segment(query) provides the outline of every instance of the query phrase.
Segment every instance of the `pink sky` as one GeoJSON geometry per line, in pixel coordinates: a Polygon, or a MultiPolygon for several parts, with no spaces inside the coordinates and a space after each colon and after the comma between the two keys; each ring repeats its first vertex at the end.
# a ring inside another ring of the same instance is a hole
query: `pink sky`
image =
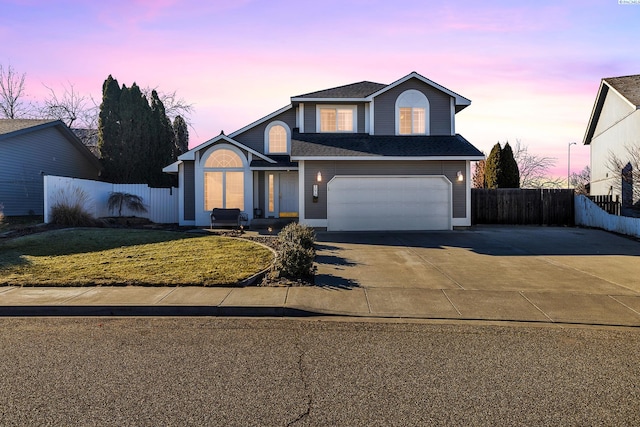
{"type": "Polygon", "coordinates": [[[557,158],[554,175],[566,176],[568,143],[579,142],[571,148],[572,171],[579,171],[589,163],[589,148],[581,143],[601,78],[640,73],[640,5],[620,5],[617,0],[548,1],[524,2],[511,0],[474,2],[349,0],[314,2],[275,0],[174,1],[170,0],[114,0],[107,2],[72,1],[0,0],[0,62],[27,74],[27,93],[34,102],[47,96],[45,85],[60,90],[71,82],[76,90],[100,100],[103,80],[111,73],[121,84],[147,86],[174,92],[194,105],[190,146],[194,146],[224,131],[230,133],[288,104],[291,96],[364,80],[388,84],[414,71],[472,100],[472,105],[457,115],[456,130],[486,154],[496,142],[521,140],[535,154],[557,158]]]}

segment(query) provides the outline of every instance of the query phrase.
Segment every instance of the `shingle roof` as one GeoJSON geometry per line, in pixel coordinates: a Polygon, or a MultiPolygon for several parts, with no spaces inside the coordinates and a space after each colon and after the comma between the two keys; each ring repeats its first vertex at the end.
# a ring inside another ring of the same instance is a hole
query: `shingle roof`
{"type": "Polygon", "coordinates": [[[6,134],[44,124],[56,121],[57,120],[47,120],[25,119],[0,119],[0,135],[6,134]]]}
{"type": "Polygon", "coordinates": [[[255,158],[251,161],[250,168],[260,168],[279,169],[298,168],[298,162],[292,162],[289,155],[269,155],[268,157],[273,160],[278,162],[274,164],[262,159],[255,158]]]}
{"type": "Polygon", "coordinates": [[[367,81],[360,82],[318,91],[292,97],[293,98],[364,98],[373,93],[374,93],[388,85],[367,81]]]}
{"type": "Polygon", "coordinates": [[[602,79],[633,104],[637,107],[640,107],[640,75],[632,75],[628,76],[625,76],[602,79]]]}
{"type": "Polygon", "coordinates": [[[294,131],[292,138],[291,157],[370,157],[374,156],[387,157],[459,157],[463,158],[474,157],[484,157],[483,153],[475,147],[460,135],[408,136],[356,134],[341,134],[299,133],[294,131]]]}

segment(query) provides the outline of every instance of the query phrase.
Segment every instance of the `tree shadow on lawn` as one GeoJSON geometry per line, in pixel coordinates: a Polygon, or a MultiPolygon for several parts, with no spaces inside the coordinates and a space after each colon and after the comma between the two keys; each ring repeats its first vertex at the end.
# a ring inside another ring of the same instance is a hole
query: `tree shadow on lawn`
{"type": "Polygon", "coordinates": [[[208,238],[206,236],[177,232],[123,229],[101,229],[80,228],[76,229],[60,229],[34,234],[0,242],[0,269],[11,266],[26,265],[31,264],[24,256],[50,257],[95,252],[119,248],[197,238],[208,238]]]}

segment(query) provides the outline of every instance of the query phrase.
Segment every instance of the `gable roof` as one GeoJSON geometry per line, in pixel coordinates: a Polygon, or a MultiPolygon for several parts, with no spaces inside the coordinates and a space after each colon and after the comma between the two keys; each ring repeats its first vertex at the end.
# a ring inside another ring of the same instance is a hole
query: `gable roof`
{"type": "Polygon", "coordinates": [[[178,161],[192,161],[196,159],[195,153],[208,147],[220,141],[226,142],[250,153],[270,163],[276,163],[276,161],[271,159],[267,156],[263,154],[258,152],[251,148],[233,139],[229,136],[224,135],[224,133],[222,133],[217,136],[201,144],[182,154],[178,157],[178,161]]]}
{"type": "Polygon", "coordinates": [[[98,170],[102,170],[102,165],[99,160],[90,150],[66,124],[60,120],[15,119],[0,119],[0,141],[7,140],[13,137],[37,131],[51,127],[57,128],[75,148],[79,150],[98,170]]]}
{"type": "Polygon", "coordinates": [[[391,135],[346,134],[299,133],[294,131],[292,138],[291,157],[294,161],[314,158],[331,159],[360,159],[364,157],[369,159],[402,158],[410,159],[417,158],[427,158],[471,160],[483,160],[485,155],[460,135],[403,136],[391,135]]]}
{"type": "Polygon", "coordinates": [[[301,95],[295,96],[291,98],[291,102],[320,101],[326,101],[330,100],[343,101],[355,101],[370,102],[377,96],[409,80],[414,78],[434,88],[447,94],[455,99],[456,112],[460,111],[471,104],[470,100],[428,79],[415,71],[388,85],[366,81],[345,85],[301,95]]]}
{"type": "Polygon", "coordinates": [[[365,98],[369,95],[387,86],[384,84],[367,81],[363,81],[361,82],[355,83],[309,93],[292,97],[292,99],[319,98],[365,98]]]}
{"type": "Polygon", "coordinates": [[[637,108],[640,107],[640,74],[634,75],[618,77],[608,78],[602,80],[619,93],[637,108]]]}
{"type": "Polygon", "coordinates": [[[583,145],[589,145],[592,139],[607,95],[610,89],[616,92],[632,106],[636,109],[640,109],[640,75],[631,75],[618,77],[604,78],[601,81],[591,114],[583,140],[583,145]]]}

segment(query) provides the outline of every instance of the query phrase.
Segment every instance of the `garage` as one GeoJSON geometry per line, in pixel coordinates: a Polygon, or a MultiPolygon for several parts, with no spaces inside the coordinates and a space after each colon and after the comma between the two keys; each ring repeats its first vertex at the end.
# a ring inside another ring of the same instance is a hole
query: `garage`
{"type": "Polygon", "coordinates": [[[437,175],[421,176],[334,176],[327,185],[327,231],[372,231],[439,230],[450,230],[452,215],[452,183],[444,176],[437,175]]]}

